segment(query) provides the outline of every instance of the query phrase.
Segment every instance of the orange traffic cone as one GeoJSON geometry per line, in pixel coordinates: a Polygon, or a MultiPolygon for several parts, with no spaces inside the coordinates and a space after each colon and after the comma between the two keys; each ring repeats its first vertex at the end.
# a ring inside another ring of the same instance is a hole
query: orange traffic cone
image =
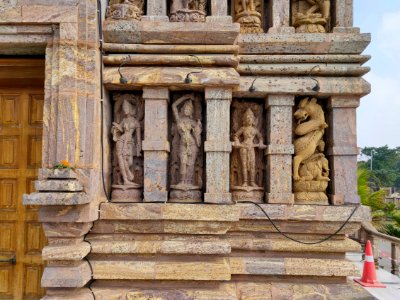
{"type": "Polygon", "coordinates": [[[363,286],[368,287],[373,287],[386,288],[386,286],[382,284],[377,281],[376,273],[372,248],[371,244],[369,240],[367,240],[365,254],[364,266],[363,271],[362,278],[358,279],[354,279],[354,282],[355,281],[363,286]]]}

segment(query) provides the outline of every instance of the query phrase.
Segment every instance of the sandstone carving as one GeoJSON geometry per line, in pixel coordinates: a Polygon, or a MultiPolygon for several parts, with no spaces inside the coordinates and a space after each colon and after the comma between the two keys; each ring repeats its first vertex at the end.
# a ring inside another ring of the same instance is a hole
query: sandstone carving
{"type": "Polygon", "coordinates": [[[329,164],[323,153],[325,146],[323,139],[324,133],[327,126],[324,114],[322,107],[318,104],[316,98],[312,98],[310,101],[308,97],[300,101],[298,108],[294,114],[297,124],[295,128],[295,138],[294,142],[295,154],[293,161],[293,172],[295,199],[296,202],[305,204],[308,203],[328,204],[328,199],[326,195],[326,190],[329,180],[329,164]]]}
{"type": "Polygon", "coordinates": [[[259,202],[263,202],[263,187],[264,155],[262,150],[266,148],[263,142],[263,136],[261,132],[263,125],[262,119],[263,113],[262,106],[254,102],[240,102],[236,99],[233,103],[232,129],[233,149],[231,160],[231,184],[232,196],[235,201],[248,200],[259,202]]]}
{"type": "Polygon", "coordinates": [[[132,94],[116,94],[112,97],[115,101],[114,108],[114,121],[112,124],[111,132],[115,145],[113,153],[113,182],[112,201],[123,201],[136,202],[141,201],[141,190],[143,179],[142,144],[142,135],[144,111],[143,100],[140,96],[132,94]]]}
{"type": "Polygon", "coordinates": [[[292,2],[292,21],[293,25],[298,33],[322,33],[327,32],[330,20],[330,0],[298,0],[292,2]]]}
{"type": "Polygon", "coordinates": [[[235,22],[240,23],[241,27],[241,33],[263,33],[261,17],[262,19],[261,8],[261,0],[235,0],[234,3],[235,18],[235,22]]]}
{"type": "Polygon", "coordinates": [[[185,94],[174,101],[172,105],[173,118],[172,131],[171,168],[171,187],[170,200],[176,202],[180,201],[185,202],[201,202],[201,195],[203,167],[203,163],[202,154],[200,150],[202,146],[202,115],[201,96],[193,94],[185,94]]]}
{"type": "Polygon", "coordinates": [[[175,22],[205,22],[206,16],[206,10],[207,0],[173,0],[170,9],[170,21],[175,22]]]}
{"type": "Polygon", "coordinates": [[[114,19],[119,20],[140,20],[143,14],[144,10],[144,0],[110,0],[107,9],[106,14],[106,18],[114,19]]]}

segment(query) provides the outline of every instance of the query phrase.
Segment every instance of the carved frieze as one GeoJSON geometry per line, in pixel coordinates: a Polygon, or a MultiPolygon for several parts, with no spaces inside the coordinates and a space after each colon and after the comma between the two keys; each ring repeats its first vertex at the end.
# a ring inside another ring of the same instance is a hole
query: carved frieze
{"type": "Polygon", "coordinates": [[[231,121],[232,125],[232,148],[230,176],[232,196],[235,201],[242,201],[247,200],[259,202],[263,202],[264,188],[263,189],[264,177],[264,150],[266,147],[263,142],[264,138],[262,133],[263,125],[263,109],[261,104],[254,102],[241,102],[235,99],[232,105],[233,109],[231,121]]]}
{"type": "Polygon", "coordinates": [[[294,131],[295,136],[294,143],[295,155],[293,161],[293,174],[294,184],[295,202],[305,204],[328,204],[328,199],[326,193],[329,180],[329,164],[324,154],[325,145],[323,138],[325,130],[328,126],[325,120],[324,112],[321,106],[317,102],[317,98],[312,98],[310,101],[308,97],[301,100],[294,114],[296,125],[294,131]]]}
{"type": "Polygon", "coordinates": [[[175,99],[172,104],[172,108],[173,120],[171,132],[172,139],[171,148],[171,162],[170,166],[171,170],[170,183],[171,181],[170,192],[170,201],[179,202],[201,202],[201,191],[203,184],[203,143],[202,130],[203,126],[202,107],[202,97],[197,94],[191,93],[185,94],[175,99]]]}
{"type": "Polygon", "coordinates": [[[323,33],[328,31],[330,20],[330,7],[331,5],[330,0],[292,0],[292,23],[295,28],[296,32],[301,33],[323,33]]]}
{"type": "Polygon", "coordinates": [[[140,20],[144,12],[144,0],[110,0],[107,9],[106,14],[106,18],[120,20],[140,20]]]}
{"type": "Polygon", "coordinates": [[[114,106],[114,113],[111,131],[114,142],[112,164],[113,168],[112,195],[112,200],[116,201],[137,202],[141,201],[142,196],[143,176],[142,142],[143,130],[144,102],[141,96],[132,94],[113,94],[114,106]]]}
{"type": "Polygon", "coordinates": [[[261,0],[234,0],[234,4],[235,22],[240,23],[241,27],[241,33],[263,33],[262,24],[262,9],[261,0]]]}
{"type": "Polygon", "coordinates": [[[206,12],[207,0],[172,0],[170,8],[170,21],[175,22],[205,22],[207,13],[206,12]]]}

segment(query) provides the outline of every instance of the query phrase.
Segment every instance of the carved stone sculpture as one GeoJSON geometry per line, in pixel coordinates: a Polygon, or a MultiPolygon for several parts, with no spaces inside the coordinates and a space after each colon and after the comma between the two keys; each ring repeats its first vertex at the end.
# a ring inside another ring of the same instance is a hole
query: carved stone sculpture
{"type": "Polygon", "coordinates": [[[170,21],[175,22],[205,22],[206,16],[206,10],[207,0],[173,0],[170,9],[170,21]]]}
{"type": "Polygon", "coordinates": [[[173,118],[172,131],[171,172],[171,184],[170,201],[177,202],[201,202],[202,177],[203,171],[203,156],[200,150],[202,146],[202,115],[201,96],[193,94],[186,94],[175,100],[172,105],[173,118]]]}
{"type": "Polygon", "coordinates": [[[261,0],[235,0],[234,3],[235,18],[235,22],[240,23],[241,27],[241,33],[262,33],[263,31],[262,27],[261,0]]]}
{"type": "Polygon", "coordinates": [[[261,203],[263,202],[263,183],[264,161],[264,154],[262,150],[266,148],[263,142],[263,136],[261,132],[263,126],[262,118],[263,114],[262,105],[252,102],[240,102],[236,99],[232,105],[234,109],[232,119],[232,141],[233,150],[231,158],[231,186],[232,196],[235,201],[242,201],[249,200],[261,203]]]}
{"type": "Polygon", "coordinates": [[[327,126],[324,114],[322,107],[318,104],[316,98],[305,98],[300,101],[298,108],[294,114],[297,124],[295,128],[295,138],[294,142],[295,154],[293,161],[293,172],[295,199],[296,203],[309,204],[328,204],[328,199],[326,195],[326,190],[329,180],[329,164],[323,153],[325,146],[323,139],[324,133],[327,126]]]}
{"type": "Polygon", "coordinates": [[[111,132],[115,145],[113,151],[113,174],[112,197],[112,201],[129,202],[137,202],[141,201],[142,195],[143,171],[142,152],[142,137],[144,110],[143,100],[140,96],[131,94],[116,94],[112,97],[115,101],[114,108],[114,121],[112,124],[111,132]]]}
{"type": "Polygon", "coordinates": [[[106,18],[114,19],[119,20],[140,20],[143,14],[144,10],[144,0],[110,0],[107,9],[106,14],[106,18]]]}
{"type": "Polygon", "coordinates": [[[322,33],[327,32],[330,20],[330,0],[296,0],[292,2],[292,21],[293,25],[298,33],[322,33]]]}

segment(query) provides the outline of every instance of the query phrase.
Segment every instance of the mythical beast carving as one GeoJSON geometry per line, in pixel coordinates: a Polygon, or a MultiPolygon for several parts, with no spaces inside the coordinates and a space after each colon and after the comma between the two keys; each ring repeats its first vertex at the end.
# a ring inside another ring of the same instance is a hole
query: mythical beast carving
{"type": "Polygon", "coordinates": [[[328,126],[325,121],[324,113],[322,108],[317,102],[317,98],[312,98],[310,101],[308,97],[301,100],[297,110],[294,114],[294,118],[298,121],[294,132],[296,136],[294,142],[295,155],[293,161],[293,172],[295,199],[297,203],[313,203],[328,204],[328,199],[325,192],[329,181],[329,164],[324,155],[325,144],[323,141],[325,130],[328,126]]]}

